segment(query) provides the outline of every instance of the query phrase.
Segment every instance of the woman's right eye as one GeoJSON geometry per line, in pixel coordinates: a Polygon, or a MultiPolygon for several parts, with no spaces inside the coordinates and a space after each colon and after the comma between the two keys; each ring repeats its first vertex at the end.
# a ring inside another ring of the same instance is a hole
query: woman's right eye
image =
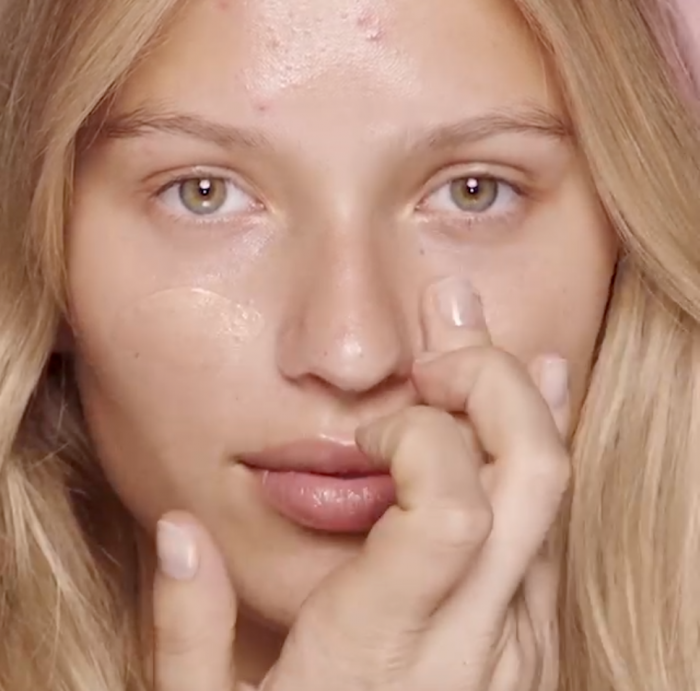
{"type": "Polygon", "coordinates": [[[191,215],[203,220],[218,220],[254,209],[257,205],[256,200],[244,191],[229,178],[212,176],[198,176],[177,179],[160,192],[158,196],[171,214],[178,216],[186,216],[191,215]]]}

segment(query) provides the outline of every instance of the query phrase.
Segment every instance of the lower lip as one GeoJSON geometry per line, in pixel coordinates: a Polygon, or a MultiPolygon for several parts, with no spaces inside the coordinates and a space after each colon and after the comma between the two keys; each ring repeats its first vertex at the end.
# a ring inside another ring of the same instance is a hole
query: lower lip
{"type": "Polygon", "coordinates": [[[369,531],[395,501],[395,490],[392,478],[387,474],[346,477],[291,471],[254,470],[260,481],[263,497],[279,514],[303,527],[325,532],[340,533],[363,533],[369,531]]]}

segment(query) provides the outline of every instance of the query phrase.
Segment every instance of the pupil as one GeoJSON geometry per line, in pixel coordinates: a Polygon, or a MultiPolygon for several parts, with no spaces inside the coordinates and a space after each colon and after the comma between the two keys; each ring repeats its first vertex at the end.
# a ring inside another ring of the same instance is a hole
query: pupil
{"type": "Polygon", "coordinates": [[[474,196],[478,195],[480,192],[480,187],[479,180],[475,178],[468,178],[466,181],[466,190],[469,195],[474,196]]]}
{"type": "Polygon", "coordinates": [[[207,197],[211,194],[212,190],[212,184],[210,180],[204,180],[199,181],[199,192],[202,197],[207,197]]]}

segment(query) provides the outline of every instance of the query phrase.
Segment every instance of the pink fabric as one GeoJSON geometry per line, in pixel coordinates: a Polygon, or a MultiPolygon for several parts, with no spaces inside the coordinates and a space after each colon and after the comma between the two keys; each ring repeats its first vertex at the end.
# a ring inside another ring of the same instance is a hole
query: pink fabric
{"type": "Polygon", "coordinates": [[[683,47],[686,59],[697,84],[700,84],[700,0],[675,0],[674,5],[679,18],[679,27],[685,44],[683,47]]]}
{"type": "Polygon", "coordinates": [[[700,0],[677,0],[678,6],[680,10],[682,19],[686,26],[690,37],[692,41],[691,50],[691,58],[693,61],[692,67],[695,71],[696,75],[700,75],[700,0]]]}

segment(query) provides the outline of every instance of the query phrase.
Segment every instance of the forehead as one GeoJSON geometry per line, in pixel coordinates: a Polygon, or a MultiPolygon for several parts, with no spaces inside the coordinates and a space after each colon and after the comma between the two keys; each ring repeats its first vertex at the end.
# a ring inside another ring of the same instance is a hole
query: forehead
{"type": "Polygon", "coordinates": [[[150,104],[201,113],[219,120],[253,121],[257,126],[263,116],[271,128],[304,120],[313,132],[315,120],[376,127],[394,123],[424,125],[445,120],[446,114],[465,117],[495,108],[526,104],[560,112],[559,101],[543,53],[511,0],[276,0],[191,0],[119,95],[117,107],[124,111],[150,104]]]}

